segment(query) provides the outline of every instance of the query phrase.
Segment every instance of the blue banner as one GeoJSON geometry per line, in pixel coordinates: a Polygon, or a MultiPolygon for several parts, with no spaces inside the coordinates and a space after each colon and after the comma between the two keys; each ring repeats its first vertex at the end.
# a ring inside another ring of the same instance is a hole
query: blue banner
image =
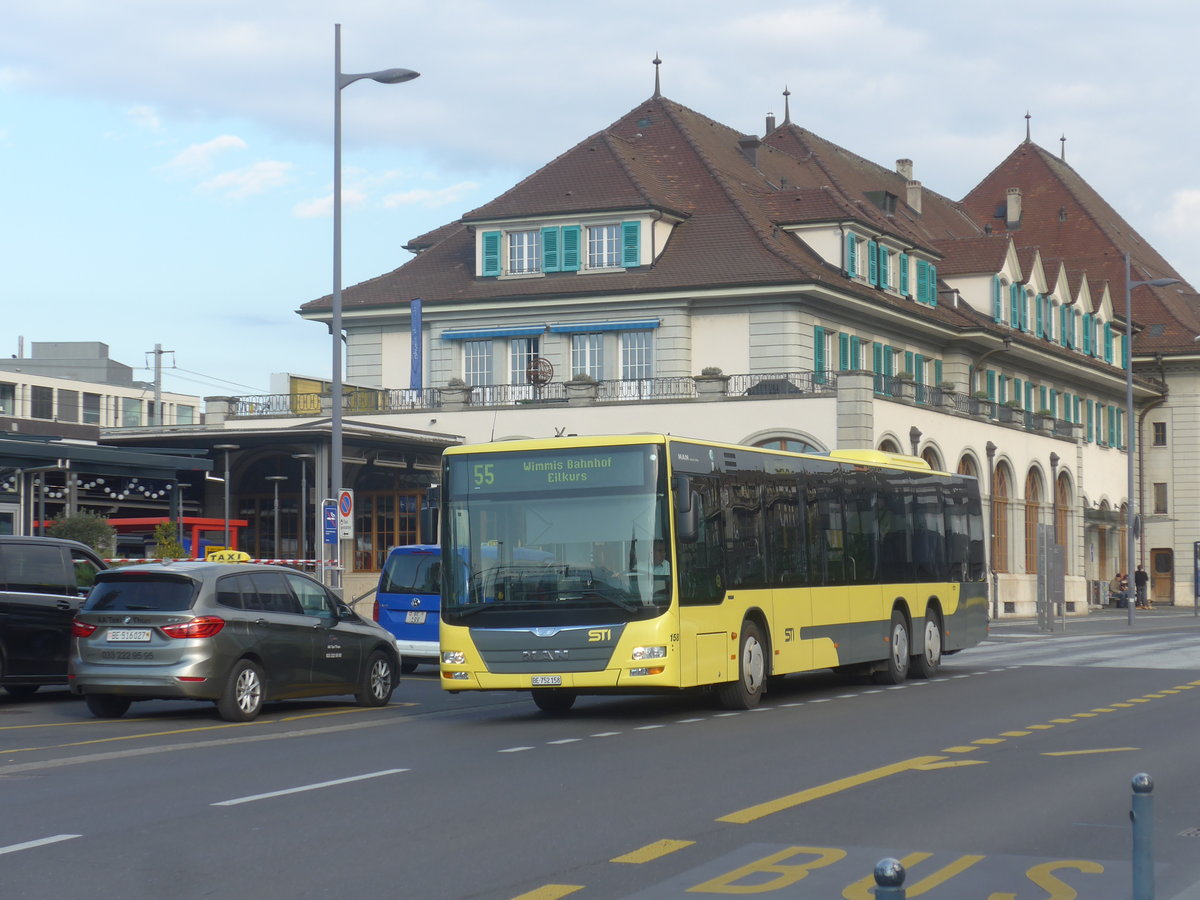
{"type": "Polygon", "coordinates": [[[422,301],[419,297],[410,301],[411,321],[411,356],[410,389],[421,390],[423,386],[423,349],[422,326],[422,301]]]}

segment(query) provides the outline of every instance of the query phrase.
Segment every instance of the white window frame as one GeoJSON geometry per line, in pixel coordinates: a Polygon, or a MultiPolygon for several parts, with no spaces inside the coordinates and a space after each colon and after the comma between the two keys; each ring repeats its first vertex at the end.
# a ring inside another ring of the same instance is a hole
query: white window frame
{"type": "Polygon", "coordinates": [[[622,260],[623,245],[621,225],[614,223],[586,225],[587,241],[587,269],[623,269],[622,260]]]}
{"type": "Polygon", "coordinates": [[[619,358],[621,379],[627,381],[652,379],[654,370],[654,347],[653,332],[648,330],[619,332],[619,358]]]}
{"type": "Polygon", "coordinates": [[[519,275],[540,274],[542,270],[541,230],[537,229],[507,231],[505,234],[506,248],[506,273],[519,275]]]}
{"type": "Polygon", "coordinates": [[[493,340],[468,340],[463,342],[463,377],[467,384],[473,386],[488,386],[494,383],[493,340]]]}
{"type": "Polygon", "coordinates": [[[570,374],[585,373],[598,381],[603,380],[604,335],[598,332],[571,333],[570,347],[571,363],[570,374]]]}

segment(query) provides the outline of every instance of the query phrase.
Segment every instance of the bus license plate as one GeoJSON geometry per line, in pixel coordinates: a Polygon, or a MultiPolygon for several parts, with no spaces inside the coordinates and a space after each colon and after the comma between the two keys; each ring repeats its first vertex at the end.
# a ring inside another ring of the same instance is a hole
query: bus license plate
{"type": "Polygon", "coordinates": [[[426,611],[406,611],[405,623],[418,625],[426,622],[426,611]]]}
{"type": "Polygon", "coordinates": [[[532,676],[532,686],[561,686],[562,682],[562,677],[558,675],[551,676],[532,676]]]}
{"type": "Polygon", "coordinates": [[[106,634],[106,640],[109,642],[148,642],[151,638],[151,629],[133,629],[117,628],[115,629],[109,629],[106,634]]]}

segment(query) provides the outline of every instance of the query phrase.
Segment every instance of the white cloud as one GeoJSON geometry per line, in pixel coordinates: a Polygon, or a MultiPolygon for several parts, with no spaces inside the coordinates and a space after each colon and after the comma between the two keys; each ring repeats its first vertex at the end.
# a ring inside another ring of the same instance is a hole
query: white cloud
{"type": "Polygon", "coordinates": [[[135,125],[146,130],[153,131],[157,131],[161,128],[161,123],[154,108],[146,105],[140,105],[131,108],[126,111],[126,118],[135,125]]]}
{"type": "Polygon", "coordinates": [[[384,208],[396,208],[417,206],[428,209],[434,209],[458,202],[479,188],[479,183],[470,181],[463,181],[446,187],[434,190],[426,189],[415,189],[386,195],[382,200],[384,208]]]}
{"type": "MultiPolygon", "coordinates": [[[[296,204],[293,208],[293,215],[298,218],[323,218],[332,216],[333,206],[332,193],[306,202],[296,204]]],[[[342,201],[343,209],[361,207],[366,202],[366,193],[354,188],[342,188],[342,201]]]]}
{"type": "Polygon", "coordinates": [[[1167,229],[1172,231],[1193,232],[1197,231],[1197,223],[1200,219],[1200,189],[1182,189],[1170,196],[1167,208],[1163,214],[1162,218],[1167,229]]]}
{"type": "Polygon", "coordinates": [[[262,161],[247,167],[228,171],[202,182],[199,186],[200,190],[221,193],[230,198],[239,199],[281,186],[289,181],[289,174],[293,167],[292,163],[277,161],[262,161]]]}
{"type": "Polygon", "coordinates": [[[161,168],[181,175],[201,175],[211,170],[215,163],[215,157],[231,149],[247,149],[246,142],[235,136],[223,135],[203,143],[190,146],[178,154],[161,168]]]}

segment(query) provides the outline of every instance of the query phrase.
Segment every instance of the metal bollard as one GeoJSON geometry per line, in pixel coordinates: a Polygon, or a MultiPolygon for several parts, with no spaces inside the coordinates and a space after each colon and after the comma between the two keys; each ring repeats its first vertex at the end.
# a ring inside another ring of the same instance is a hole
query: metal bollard
{"type": "Polygon", "coordinates": [[[1139,773],[1132,778],[1132,804],[1130,815],[1132,826],[1132,900],[1155,900],[1153,845],[1153,778],[1145,773],[1139,773]]]}
{"type": "Polygon", "coordinates": [[[901,862],[894,858],[885,858],[877,863],[874,869],[874,878],[876,883],[875,894],[876,900],[905,900],[906,892],[903,886],[905,878],[905,869],[901,862]]]}

